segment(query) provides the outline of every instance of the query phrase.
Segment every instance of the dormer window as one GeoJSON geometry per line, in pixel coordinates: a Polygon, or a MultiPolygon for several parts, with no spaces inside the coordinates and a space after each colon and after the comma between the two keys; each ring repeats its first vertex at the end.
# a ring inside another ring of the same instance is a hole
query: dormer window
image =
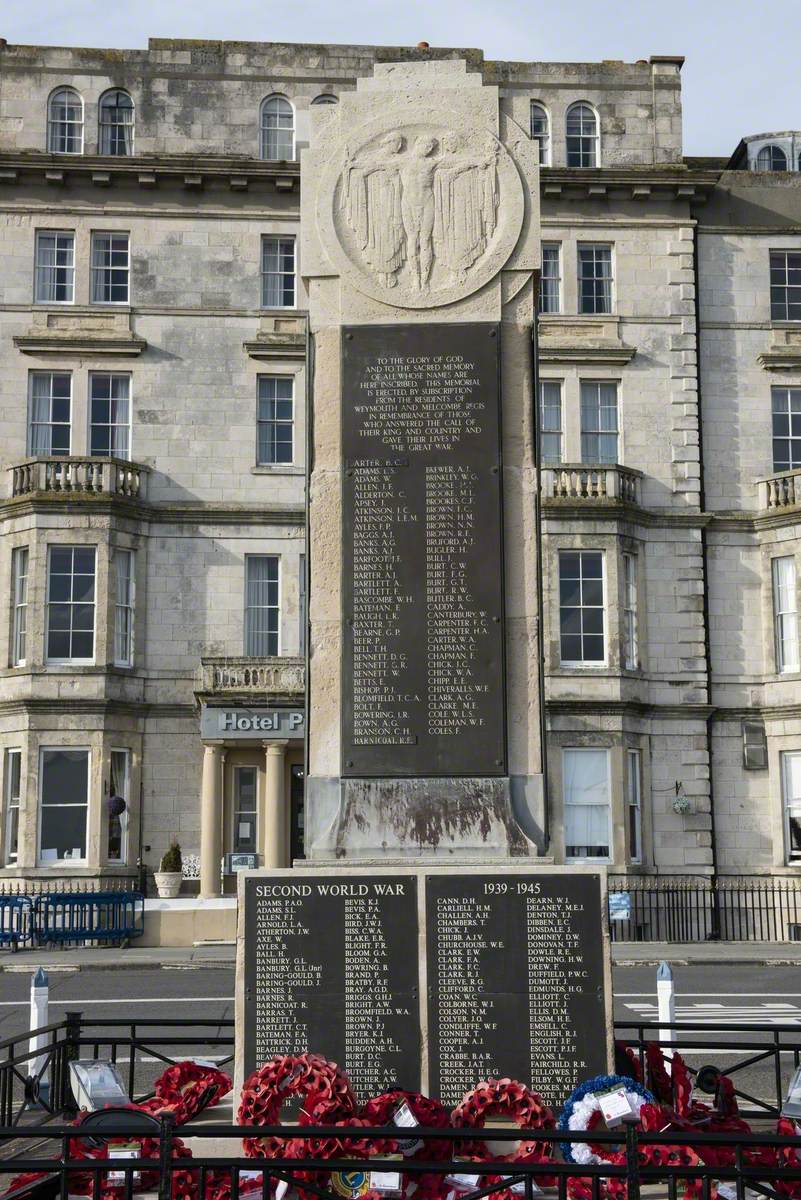
{"type": "Polygon", "coordinates": [[[294,139],[294,111],[289,101],[284,96],[274,95],[264,100],[261,110],[261,159],[269,161],[293,161],[295,156],[294,139]]]}
{"type": "Polygon", "coordinates": [[[61,87],[51,94],[48,104],[48,122],[47,145],[49,153],[64,154],[83,154],[83,102],[79,94],[70,87],[61,87]]]}
{"type": "Polygon", "coordinates": [[[134,122],[134,107],[132,99],[127,92],[118,89],[105,93],[101,99],[99,109],[99,151],[101,155],[120,156],[131,156],[133,152],[134,122]]]}
{"type": "Polygon", "coordinates": [[[539,166],[550,166],[550,137],[548,113],[544,106],[538,102],[532,101],[530,107],[530,130],[531,138],[538,144],[539,166]]]}
{"type": "Polygon", "coordinates": [[[775,144],[769,144],[761,148],[756,157],[756,171],[787,171],[788,167],[787,157],[784,151],[781,147],[775,144]]]}
{"type": "Polygon", "coordinates": [[[579,102],[569,107],[566,117],[566,146],[568,167],[595,168],[600,165],[598,122],[597,114],[588,102],[579,102]]]}

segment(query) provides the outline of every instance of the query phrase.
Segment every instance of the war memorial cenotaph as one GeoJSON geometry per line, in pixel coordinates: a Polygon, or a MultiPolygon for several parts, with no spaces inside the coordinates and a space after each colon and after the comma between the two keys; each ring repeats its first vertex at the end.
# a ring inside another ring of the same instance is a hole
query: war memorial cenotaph
{"type": "Polygon", "coordinates": [[[301,267],[309,293],[311,382],[308,457],[309,656],[305,862],[293,869],[240,875],[237,993],[237,1082],[272,1055],[316,1051],[340,1063],[364,1098],[394,1085],[427,1092],[453,1106],[480,1079],[511,1074],[556,1103],[581,1079],[610,1068],[609,960],[603,871],[552,867],[545,858],[538,609],[533,326],[540,257],[537,147],[463,59],[379,65],[337,104],[313,109],[312,143],[302,156],[301,267]]]}

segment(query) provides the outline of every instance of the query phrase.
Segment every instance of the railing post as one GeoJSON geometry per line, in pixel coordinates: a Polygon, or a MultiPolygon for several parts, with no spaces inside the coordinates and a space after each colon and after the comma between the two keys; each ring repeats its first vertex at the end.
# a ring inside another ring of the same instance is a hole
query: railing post
{"type": "Polygon", "coordinates": [[[165,1114],[160,1119],[161,1123],[159,1147],[159,1185],[158,1190],[159,1200],[172,1200],[172,1170],[174,1123],[172,1114],[165,1114]]]}
{"type": "Polygon", "coordinates": [[[640,1200],[640,1183],[638,1145],[638,1128],[633,1122],[627,1121],[625,1125],[626,1143],[625,1142],[626,1164],[627,1200],[640,1200]]]}
{"type": "Polygon", "coordinates": [[[82,1012],[77,1010],[68,1010],[65,1015],[65,1031],[63,1061],[63,1071],[61,1079],[61,1086],[60,1107],[62,1111],[77,1112],[77,1104],[72,1093],[69,1066],[70,1062],[79,1060],[80,1054],[80,1041],[82,1017],[82,1012]]]}

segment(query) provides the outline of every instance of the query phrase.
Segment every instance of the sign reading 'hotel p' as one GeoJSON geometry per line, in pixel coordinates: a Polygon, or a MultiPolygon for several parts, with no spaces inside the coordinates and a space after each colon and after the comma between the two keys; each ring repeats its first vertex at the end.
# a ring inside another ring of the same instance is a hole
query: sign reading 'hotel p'
{"type": "Polygon", "coordinates": [[[244,739],[299,738],[305,734],[305,713],[300,709],[242,708],[215,708],[204,705],[201,715],[201,737],[212,739],[244,739]]]}

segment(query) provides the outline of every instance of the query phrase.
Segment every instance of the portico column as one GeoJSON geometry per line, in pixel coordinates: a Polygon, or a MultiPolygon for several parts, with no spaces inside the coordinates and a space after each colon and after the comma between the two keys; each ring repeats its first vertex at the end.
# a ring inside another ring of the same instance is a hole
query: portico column
{"type": "Polygon", "coordinates": [[[215,897],[221,895],[221,861],[222,847],[221,836],[223,795],[222,784],[222,770],[224,755],[221,742],[204,743],[204,753],[201,790],[200,873],[200,898],[215,897]]]}
{"type": "Polygon", "coordinates": [[[265,751],[265,791],[262,845],[263,867],[268,868],[277,868],[286,866],[285,782],[285,755],[286,741],[270,741],[263,743],[265,751]]]}

